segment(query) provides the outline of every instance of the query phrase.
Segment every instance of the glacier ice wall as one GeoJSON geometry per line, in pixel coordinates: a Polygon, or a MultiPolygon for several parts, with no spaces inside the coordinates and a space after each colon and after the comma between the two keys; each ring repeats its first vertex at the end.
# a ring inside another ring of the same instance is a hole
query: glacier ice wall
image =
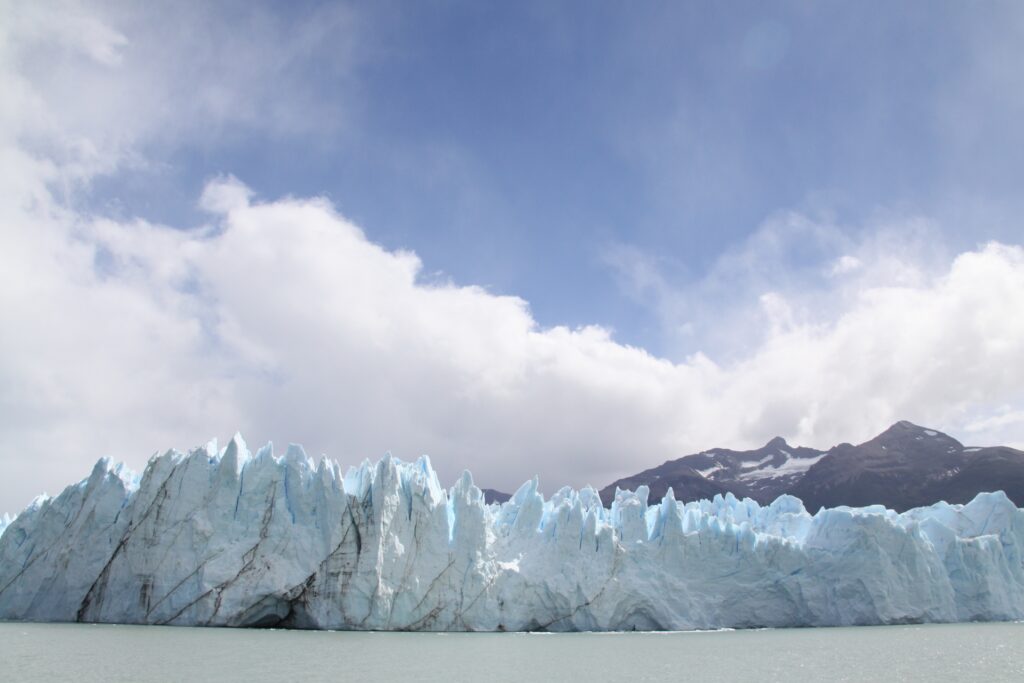
{"type": "Polygon", "coordinates": [[[729,496],[682,504],[669,493],[661,502],[648,506],[646,489],[618,492],[610,509],[603,508],[595,490],[562,489],[546,501],[529,481],[505,504],[488,506],[467,472],[449,491],[442,488],[426,456],[411,464],[388,457],[342,473],[335,462],[310,460],[297,445],[278,458],[269,445],[252,456],[238,435],[220,452],[213,444],[185,455],[174,450],[153,458],[140,478],[104,458],[86,479],[52,499],[41,497],[0,530],[0,619],[17,620],[389,630],[621,630],[900,623],[1024,618],[1024,514],[1002,492],[981,494],[967,505],[939,504],[898,514],[880,507],[827,509],[810,516],[798,499],[786,495],[767,506],[729,496]]]}

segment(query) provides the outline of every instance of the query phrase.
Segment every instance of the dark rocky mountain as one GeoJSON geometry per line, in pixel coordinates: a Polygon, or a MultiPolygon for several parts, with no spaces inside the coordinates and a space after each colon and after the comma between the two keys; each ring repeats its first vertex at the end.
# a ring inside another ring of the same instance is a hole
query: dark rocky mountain
{"type": "Polygon", "coordinates": [[[823,506],[831,507],[838,504],[856,506],[879,504],[898,510],[931,504],[941,499],[951,503],[966,503],[980,491],[1003,490],[1018,505],[1024,505],[1024,452],[1005,447],[965,448],[959,441],[942,433],[903,421],[894,425],[878,436],[860,445],[841,444],[835,447],[789,491],[803,500],[811,512],[823,506]]]}
{"type": "Polygon", "coordinates": [[[511,498],[511,494],[488,488],[483,488],[482,492],[484,496],[485,503],[489,504],[496,503],[503,503],[507,501],[511,498]]]}
{"type": "Polygon", "coordinates": [[[778,437],[759,449],[748,451],[715,449],[669,461],[660,466],[614,482],[600,492],[603,502],[610,504],[617,486],[626,490],[645,484],[650,488],[650,500],[659,500],[671,485],[677,500],[692,500],[730,491],[735,495],[751,497],[764,505],[785,492],[801,498],[809,511],[840,505],[860,506],[881,504],[899,511],[944,500],[953,503],[966,503],[981,491],[1003,490],[1018,505],[1024,505],[1024,452],[1009,447],[964,447],[960,442],[940,432],[901,421],[867,442],[855,446],[845,442],[826,451],[791,446],[778,437]]]}
{"type": "Polygon", "coordinates": [[[759,449],[744,451],[725,449],[713,449],[667,462],[660,466],[614,482],[599,493],[607,506],[613,500],[616,487],[635,490],[639,485],[646,485],[650,488],[649,501],[660,500],[671,485],[677,500],[692,500],[711,497],[731,491],[737,496],[753,498],[759,502],[767,503],[789,490],[826,453],[810,448],[790,446],[782,437],[776,437],[759,449]]]}

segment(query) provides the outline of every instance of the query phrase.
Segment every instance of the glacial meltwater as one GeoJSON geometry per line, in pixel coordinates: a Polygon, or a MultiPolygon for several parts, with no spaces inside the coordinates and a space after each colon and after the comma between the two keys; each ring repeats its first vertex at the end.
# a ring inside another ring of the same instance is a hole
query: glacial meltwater
{"type": "Polygon", "coordinates": [[[1024,681],[1024,622],[937,625],[696,632],[532,634],[331,632],[62,624],[0,623],[0,681],[74,681],[78,683],[125,681],[421,681],[627,681],[702,680],[725,681],[1024,681]]]}

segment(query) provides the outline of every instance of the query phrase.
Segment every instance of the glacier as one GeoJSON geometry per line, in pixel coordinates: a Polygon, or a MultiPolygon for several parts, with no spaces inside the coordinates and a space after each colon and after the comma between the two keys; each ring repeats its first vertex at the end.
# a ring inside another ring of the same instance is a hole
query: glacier
{"type": "Polygon", "coordinates": [[[0,518],[0,619],[11,620],[327,629],[495,631],[670,630],[1003,620],[1024,619],[1024,514],[1002,492],[982,493],[965,506],[940,503],[899,514],[881,507],[824,509],[811,516],[798,499],[785,495],[766,506],[730,495],[685,504],[674,499],[671,488],[662,500],[649,505],[647,488],[617,492],[610,509],[603,507],[596,490],[563,488],[545,501],[535,479],[524,484],[507,503],[487,505],[468,471],[449,489],[442,488],[427,456],[409,464],[388,456],[345,472],[332,460],[313,461],[295,444],[279,457],[269,444],[252,455],[238,434],[221,450],[214,442],[186,454],[174,450],[152,457],[141,477],[105,458],[97,463],[89,477],[53,498],[41,496],[14,518],[0,518]]]}

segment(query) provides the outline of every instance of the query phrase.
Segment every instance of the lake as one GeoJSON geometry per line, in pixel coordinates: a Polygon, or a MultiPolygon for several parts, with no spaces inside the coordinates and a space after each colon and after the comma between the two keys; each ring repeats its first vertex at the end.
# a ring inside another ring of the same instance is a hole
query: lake
{"type": "Polygon", "coordinates": [[[547,681],[673,680],[760,681],[1007,681],[1024,680],[1024,623],[1005,623],[661,633],[484,634],[377,633],[215,629],[144,626],[0,623],[0,680],[97,682],[306,680],[311,681],[524,681],[535,677],[547,681]]]}

